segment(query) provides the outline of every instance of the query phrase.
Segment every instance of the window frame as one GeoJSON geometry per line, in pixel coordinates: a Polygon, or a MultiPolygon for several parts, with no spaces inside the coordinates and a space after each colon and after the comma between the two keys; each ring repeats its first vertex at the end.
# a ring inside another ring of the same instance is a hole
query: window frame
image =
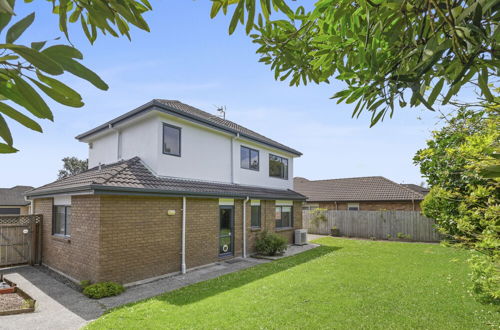
{"type": "Polygon", "coordinates": [[[279,230],[295,228],[294,227],[293,205],[275,205],[275,229],[279,230]],[[287,227],[282,226],[283,222],[283,218],[282,216],[284,207],[289,208],[290,208],[290,226],[285,226],[287,227]],[[280,209],[280,219],[276,219],[276,211],[279,207],[280,209]],[[278,226],[278,221],[280,221],[281,222],[281,226],[278,226]]]}
{"type": "Polygon", "coordinates": [[[176,156],[177,157],[181,157],[182,151],[182,127],[175,126],[167,123],[163,123],[162,128],[162,153],[166,155],[176,156]],[[167,152],[165,150],[165,127],[173,128],[174,129],[178,130],[179,134],[179,154],[167,152]]]}
{"type": "Polygon", "coordinates": [[[360,209],[360,207],[359,203],[347,203],[347,210],[350,211],[359,211],[360,209]],[[356,209],[351,209],[351,207],[354,208],[358,208],[356,209]]]}
{"type": "Polygon", "coordinates": [[[251,229],[260,229],[262,226],[261,220],[262,218],[262,210],[261,205],[251,205],[250,211],[251,217],[251,222],[250,220],[251,225],[251,229]],[[255,226],[253,223],[253,217],[254,213],[252,212],[254,207],[258,208],[258,226],[255,226]]]}
{"type": "Polygon", "coordinates": [[[256,149],[251,148],[243,145],[240,145],[240,168],[249,170],[258,171],[256,172],[260,171],[260,151],[256,149]],[[249,157],[248,162],[248,169],[247,167],[243,167],[242,160],[242,150],[244,149],[248,149],[248,153],[249,157]],[[252,151],[258,152],[257,153],[258,162],[257,165],[257,169],[255,169],[251,168],[251,158],[252,151]]]}
{"type": "MultiPolygon", "coordinates": [[[[71,237],[71,236],[70,232],[68,235],[68,228],[67,230],[68,224],[68,208],[71,209],[71,205],[53,205],[52,224],[52,235],[55,236],[68,238],[71,237]],[[63,207],[64,209],[64,233],[56,233],[55,230],[56,226],[54,225],[56,224],[57,210],[58,207],[63,207]]],[[[69,219],[70,221],[71,224],[71,215],[69,219]]]]}
{"type": "Polygon", "coordinates": [[[269,153],[269,177],[285,180],[288,180],[289,178],[289,159],[281,156],[276,155],[269,153]],[[271,175],[271,158],[274,157],[275,157],[280,159],[280,163],[284,166],[284,162],[282,161],[286,160],[286,171],[283,171],[284,177],[271,175]]]}

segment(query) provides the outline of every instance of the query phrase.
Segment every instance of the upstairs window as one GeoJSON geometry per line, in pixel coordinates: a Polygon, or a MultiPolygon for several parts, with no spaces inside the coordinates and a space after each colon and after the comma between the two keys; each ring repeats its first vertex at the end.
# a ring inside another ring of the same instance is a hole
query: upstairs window
{"type": "Polygon", "coordinates": [[[269,176],[284,179],[288,179],[288,159],[278,156],[270,154],[269,157],[269,176]]]}
{"type": "Polygon", "coordinates": [[[182,128],[163,123],[163,153],[165,154],[177,156],[181,156],[181,129],[182,128]]]}
{"type": "Polygon", "coordinates": [[[53,235],[70,236],[71,220],[71,206],[54,206],[53,227],[53,235]]]}
{"type": "Polygon", "coordinates": [[[259,151],[254,149],[249,148],[244,146],[241,146],[240,156],[241,168],[253,170],[259,171],[259,151]]]}

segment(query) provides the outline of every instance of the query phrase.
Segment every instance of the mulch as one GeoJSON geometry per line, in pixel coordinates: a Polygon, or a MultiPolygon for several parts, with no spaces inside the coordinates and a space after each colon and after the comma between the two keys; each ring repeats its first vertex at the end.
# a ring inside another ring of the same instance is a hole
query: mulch
{"type": "Polygon", "coordinates": [[[10,293],[6,294],[0,294],[0,312],[7,311],[22,309],[25,305],[25,299],[16,293],[10,293]]]}

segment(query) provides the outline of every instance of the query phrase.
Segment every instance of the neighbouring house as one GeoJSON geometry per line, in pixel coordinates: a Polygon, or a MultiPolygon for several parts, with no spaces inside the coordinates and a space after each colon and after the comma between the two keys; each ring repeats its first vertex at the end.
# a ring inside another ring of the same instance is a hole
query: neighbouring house
{"type": "Polygon", "coordinates": [[[413,184],[400,184],[403,186],[419,193],[425,196],[426,195],[429,193],[430,189],[419,185],[413,184]]]}
{"type": "Polygon", "coordinates": [[[424,197],[424,188],[412,184],[413,189],[404,185],[399,184],[381,176],[373,176],[371,177],[363,177],[347,178],[324,180],[310,180],[299,177],[294,178],[294,190],[306,196],[307,200],[303,207],[306,210],[321,208],[332,210],[370,211],[385,210],[391,210],[414,211],[420,210],[420,203],[424,197]],[[421,191],[417,191],[415,187],[421,188],[421,191]]]}
{"type": "Polygon", "coordinates": [[[152,279],[238,256],[244,257],[253,252],[257,235],[262,231],[275,232],[293,243],[294,229],[302,228],[302,204],[306,197],[293,191],[293,162],[300,152],[239,125],[177,101],[156,99],[76,137],[89,145],[89,170],[84,172],[37,188],[29,192],[28,196],[33,202],[34,213],[44,215],[42,259],[44,264],[74,280],[115,281],[128,284],[147,279],[152,279]]]}
{"type": "Polygon", "coordinates": [[[19,185],[11,188],[0,188],[0,216],[5,215],[24,215],[29,213],[30,201],[25,198],[24,193],[34,188],[30,186],[23,186],[19,185]]]}

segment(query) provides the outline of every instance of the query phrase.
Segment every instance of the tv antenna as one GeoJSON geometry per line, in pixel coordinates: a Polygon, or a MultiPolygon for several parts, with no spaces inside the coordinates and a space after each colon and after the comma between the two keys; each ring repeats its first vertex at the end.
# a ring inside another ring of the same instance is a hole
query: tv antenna
{"type": "Polygon", "coordinates": [[[220,115],[220,117],[224,119],[225,120],[227,108],[226,106],[218,106],[220,107],[216,107],[216,108],[220,115]]]}

